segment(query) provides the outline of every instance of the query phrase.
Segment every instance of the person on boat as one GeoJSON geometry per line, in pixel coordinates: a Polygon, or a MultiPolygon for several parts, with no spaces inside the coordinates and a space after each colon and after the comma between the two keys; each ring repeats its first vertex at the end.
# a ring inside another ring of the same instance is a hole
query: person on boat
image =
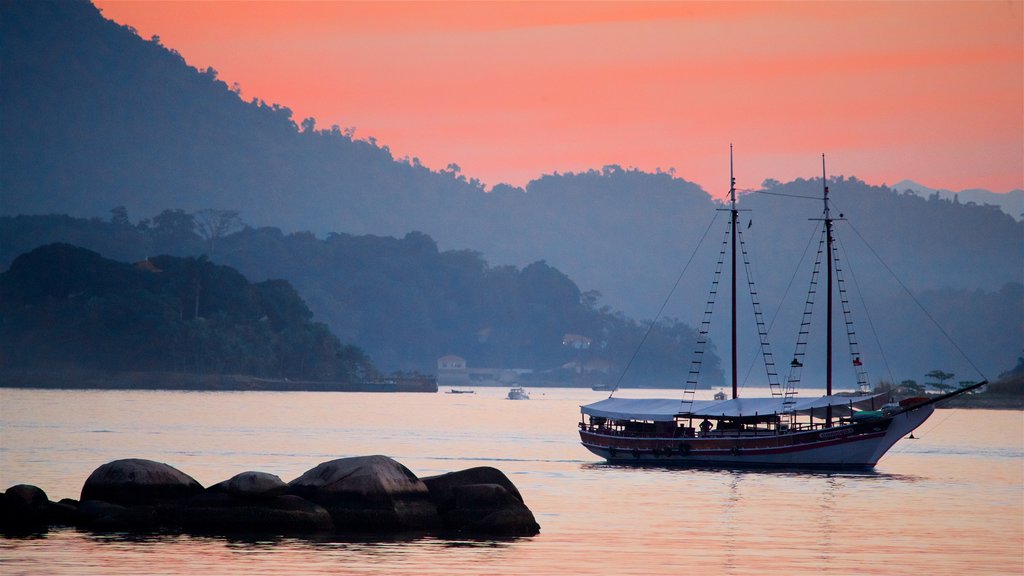
{"type": "Polygon", "coordinates": [[[711,421],[705,418],[699,426],[701,431],[701,436],[707,436],[712,427],[711,421]]]}

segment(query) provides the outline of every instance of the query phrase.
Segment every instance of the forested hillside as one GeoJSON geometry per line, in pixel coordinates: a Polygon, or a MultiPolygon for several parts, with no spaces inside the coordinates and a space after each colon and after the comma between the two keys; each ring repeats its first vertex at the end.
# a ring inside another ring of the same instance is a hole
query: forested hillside
{"type": "Polygon", "coordinates": [[[311,321],[312,313],[287,281],[269,280],[253,284],[232,268],[212,263],[205,258],[155,257],[132,264],[106,259],[95,252],[66,244],[50,244],[18,257],[0,277],[0,334],[4,369],[51,369],[70,368],[112,371],[141,371],[234,374],[271,378],[351,382],[375,375],[375,369],[358,347],[342,345],[324,324],[311,321]]]}
{"type": "MultiPolygon", "coordinates": [[[[423,233],[411,233],[402,238],[333,234],[321,240],[308,233],[283,234],[279,229],[248,227],[205,239],[195,232],[196,216],[171,210],[149,221],[134,225],[117,212],[108,221],[77,219],[60,216],[23,216],[0,219],[0,266],[6,266],[17,251],[54,240],[87,246],[119,260],[138,261],[153,253],[209,254],[212,261],[228,263],[251,278],[288,278],[319,319],[345,342],[357,344],[384,370],[435,372],[437,359],[446,354],[462,355],[473,367],[527,368],[548,373],[550,379],[572,383],[576,366],[597,360],[608,372],[591,375],[599,379],[617,378],[642,339],[646,326],[600,305],[595,294],[581,291],[568,277],[540,260],[523,268],[490,265],[472,251],[439,251],[435,242],[423,233]],[[567,333],[589,338],[592,344],[583,350],[562,344],[567,333]]],[[[624,381],[627,385],[679,385],[680,374],[685,373],[695,340],[694,331],[676,320],[663,320],[655,327],[624,381]]],[[[708,385],[721,385],[722,377],[717,357],[710,353],[704,362],[708,385]]]]}

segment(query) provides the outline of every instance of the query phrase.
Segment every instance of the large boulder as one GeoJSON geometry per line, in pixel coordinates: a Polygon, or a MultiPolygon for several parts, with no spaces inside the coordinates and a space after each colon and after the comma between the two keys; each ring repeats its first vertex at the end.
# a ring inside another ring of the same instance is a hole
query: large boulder
{"type": "Polygon", "coordinates": [[[270,498],[287,494],[289,487],[279,476],[263,472],[247,471],[238,474],[229,479],[208,487],[206,492],[225,493],[241,498],[257,499],[262,498],[270,498]]]}
{"type": "Polygon", "coordinates": [[[190,532],[220,534],[245,534],[281,535],[303,533],[330,532],[335,528],[329,511],[320,506],[294,495],[265,496],[257,498],[238,496],[225,492],[208,492],[189,499],[180,506],[176,524],[190,532]]]}
{"type": "Polygon", "coordinates": [[[144,459],[122,459],[102,465],[91,474],[83,486],[80,499],[83,503],[89,500],[97,500],[124,506],[168,504],[201,493],[204,489],[195,479],[169,465],[144,459]]]}
{"type": "Polygon", "coordinates": [[[9,487],[4,493],[0,493],[0,527],[6,532],[30,532],[44,529],[48,526],[47,517],[48,498],[44,490],[32,485],[21,484],[9,487]]]}
{"type": "Polygon", "coordinates": [[[485,466],[481,466],[424,478],[422,480],[427,486],[432,499],[440,506],[445,506],[454,503],[453,491],[456,487],[473,484],[499,484],[522,503],[524,500],[517,488],[505,474],[496,468],[485,466]]]}
{"type": "Polygon", "coordinates": [[[376,455],[371,456],[344,458],[322,463],[289,483],[290,493],[319,504],[329,511],[337,529],[361,531],[392,530],[419,530],[440,527],[440,521],[436,508],[430,499],[427,487],[407,468],[389,457],[376,455]]]}
{"type": "Polygon", "coordinates": [[[448,528],[471,533],[510,536],[527,536],[539,533],[540,528],[518,490],[502,471],[489,467],[478,467],[422,479],[428,488],[444,524],[448,528]]]}
{"type": "Polygon", "coordinates": [[[0,526],[5,532],[20,533],[43,531],[52,526],[71,526],[76,524],[77,502],[65,499],[58,502],[50,502],[44,490],[32,485],[21,484],[10,487],[0,495],[0,526]]]}

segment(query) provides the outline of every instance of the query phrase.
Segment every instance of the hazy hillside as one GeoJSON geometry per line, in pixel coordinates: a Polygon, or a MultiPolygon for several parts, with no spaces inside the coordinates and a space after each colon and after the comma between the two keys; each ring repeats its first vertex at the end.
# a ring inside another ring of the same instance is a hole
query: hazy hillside
{"type": "Polygon", "coordinates": [[[998,206],[1001,210],[1018,220],[1024,220],[1024,190],[1018,189],[1005,193],[995,193],[988,190],[978,189],[972,189],[962,190],[958,192],[946,189],[934,189],[909,180],[903,180],[891,186],[893,190],[899,192],[910,191],[922,197],[929,197],[935,195],[941,199],[965,204],[970,203],[998,206]]]}
{"type": "MultiPolygon", "coordinates": [[[[109,221],[74,219],[63,216],[0,217],[0,267],[7,266],[19,251],[61,239],[99,250],[117,259],[140,262],[148,251],[188,254],[212,253],[216,261],[229,263],[252,278],[289,278],[318,319],[324,322],[346,342],[359,344],[382,369],[435,372],[437,359],[446,354],[459,354],[473,367],[524,368],[545,371],[544,379],[571,382],[575,379],[603,381],[617,379],[643,337],[647,327],[598,305],[592,294],[584,293],[565,275],[541,261],[525,267],[490,266],[472,251],[439,251],[434,240],[418,232],[401,238],[333,234],[321,240],[308,233],[284,234],[276,228],[245,228],[205,241],[192,229],[193,217],[182,212],[168,212],[137,226],[115,216],[109,221]],[[563,343],[566,333],[589,338],[592,344],[580,350],[563,343]],[[576,374],[576,366],[595,361],[604,368],[594,373],[576,374]]],[[[692,352],[696,335],[685,325],[666,319],[649,334],[647,348],[635,358],[624,384],[678,385],[692,352]]],[[[723,378],[714,352],[705,357],[706,384],[720,385],[723,378]]]]}

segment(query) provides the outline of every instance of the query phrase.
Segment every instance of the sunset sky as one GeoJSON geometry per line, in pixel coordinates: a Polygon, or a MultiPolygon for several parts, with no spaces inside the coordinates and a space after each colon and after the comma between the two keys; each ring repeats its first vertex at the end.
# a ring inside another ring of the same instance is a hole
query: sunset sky
{"type": "Polygon", "coordinates": [[[693,3],[537,2],[524,3],[390,2],[96,2],[106,16],[179,51],[192,66],[215,68],[224,82],[238,84],[246,101],[256,97],[292,108],[296,122],[312,115],[320,127],[357,127],[356,138],[375,137],[397,157],[414,156],[436,170],[453,163],[489,187],[502,182],[521,185],[545,173],[581,171],[613,163],[648,170],[669,169],[718,196],[728,188],[728,146],[735,144],[737,187],[756,188],[766,177],[784,181],[820,175],[820,153],[828,154],[829,174],[854,175],[875,185],[909,179],[940,189],[986,188],[1000,193],[1024,186],[1024,1],[958,2],[693,3]]]}

